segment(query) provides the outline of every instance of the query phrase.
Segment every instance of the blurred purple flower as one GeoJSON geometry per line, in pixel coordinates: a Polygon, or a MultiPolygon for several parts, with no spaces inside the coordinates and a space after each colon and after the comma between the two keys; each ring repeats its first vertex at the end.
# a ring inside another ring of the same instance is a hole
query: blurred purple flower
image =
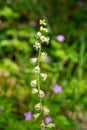
{"type": "Polygon", "coordinates": [[[83,6],[83,0],[79,0],[78,3],[79,6],[83,6]]]}
{"type": "Polygon", "coordinates": [[[64,35],[60,34],[62,35],[59,35],[56,37],[57,41],[62,42],[66,39],[65,38],[64,35]]]}
{"type": "Polygon", "coordinates": [[[24,113],[25,119],[26,120],[31,120],[32,118],[32,112],[29,111],[24,113]]]}
{"type": "Polygon", "coordinates": [[[57,93],[61,93],[62,91],[62,87],[56,84],[53,88],[52,87],[53,92],[57,94],[57,93]]]}
{"type": "Polygon", "coordinates": [[[0,20],[0,26],[2,24],[2,20],[0,20]]]}
{"type": "Polygon", "coordinates": [[[52,118],[50,117],[45,117],[45,123],[47,124],[51,122],[52,120],[52,118]]]}
{"type": "Polygon", "coordinates": [[[49,59],[48,57],[45,61],[46,63],[50,63],[51,61],[50,57],[49,59]]]}

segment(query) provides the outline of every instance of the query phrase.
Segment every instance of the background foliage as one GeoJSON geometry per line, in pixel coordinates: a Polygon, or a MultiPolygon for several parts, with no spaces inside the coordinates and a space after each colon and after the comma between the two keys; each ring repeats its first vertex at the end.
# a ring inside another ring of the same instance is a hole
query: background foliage
{"type": "Polygon", "coordinates": [[[48,79],[43,85],[44,90],[47,94],[44,103],[48,105],[50,109],[50,115],[54,123],[56,124],[57,130],[82,130],[87,129],[86,123],[87,119],[87,112],[86,114],[87,106],[87,46],[87,42],[86,44],[87,38],[87,0],[77,0],[45,0],[47,1],[41,0],[0,0],[0,129],[3,130],[35,130],[39,129],[39,119],[38,122],[33,119],[26,121],[23,114],[27,111],[35,112],[33,108],[35,104],[38,100],[36,96],[31,96],[31,91],[30,82],[33,76],[32,73],[33,66],[30,62],[30,58],[35,56],[36,54],[32,46],[35,41],[35,34],[38,29],[38,23],[39,19],[46,19],[48,25],[50,38],[51,38],[49,47],[43,48],[48,52],[50,63],[46,63],[42,64],[42,69],[48,73],[48,79]],[[57,94],[52,91],[52,88],[57,84],[62,86],[62,92],[57,94]],[[66,38],[63,42],[59,42],[56,37],[61,34],[66,38]]]}

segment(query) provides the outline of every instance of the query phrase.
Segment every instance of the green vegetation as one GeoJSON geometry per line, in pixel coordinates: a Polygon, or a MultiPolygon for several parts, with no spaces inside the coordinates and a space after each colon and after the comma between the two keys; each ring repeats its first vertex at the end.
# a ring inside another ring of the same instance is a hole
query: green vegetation
{"type": "Polygon", "coordinates": [[[38,101],[38,96],[30,94],[32,88],[30,84],[31,81],[34,76],[32,73],[34,67],[31,62],[30,58],[37,56],[37,54],[33,47],[36,40],[35,35],[39,27],[39,19],[45,19],[47,23],[47,26],[49,29],[50,44],[47,46],[43,46],[43,51],[47,51],[48,55],[47,63],[41,64],[42,71],[48,73],[48,78],[44,83],[42,87],[46,95],[43,103],[49,107],[50,111],[49,117],[51,118],[53,123],[55,123],[57,130],[82,130],[87,129],[87,94],[87,33],[87,4],[86,0],[82,1],[83,0],[45,0],[0,0],[0,130],[40,130],[40,119],[34,120],[32,116],[35,113],[34,106],[38,101]],[[29,118],[26,121],[26,116],[29,118]],[[24,113],[29,112],[26,114],[24,113]]]}

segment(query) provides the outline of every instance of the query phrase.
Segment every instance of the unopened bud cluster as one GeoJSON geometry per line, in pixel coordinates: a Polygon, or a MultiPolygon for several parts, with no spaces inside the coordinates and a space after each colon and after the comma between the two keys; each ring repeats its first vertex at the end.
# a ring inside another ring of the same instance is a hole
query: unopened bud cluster
{"type": "Polygon", "coordinates": [[[31,59],[31,64],[32,62],[35,66],[33,70],[34,75],[36,75],[36,79],[33,79],[31,82],[32,90],[32,94],[38,94],[39,99],[40,98],[39,102],[35,105],[34,109],[39,112],[35,114],[32,116],[36,119],[38,119],[41,114],[42,114],[43,117],[41,125],[41,130],[44,130],[46,126],[47,127],[52,128],[53,126],[52,124],[48,124],[48,127],[45,123],[44,120],[45,116],[47,116],[48,115],[50,110],[46,107],[48,106],[43,106],[42,102],[42,98],[46,97],[45,96],[45,93],[44,92],[41,88],[40,80],[42,79],[42,81],[45,81],[47,79],[47,75],[46,73],[42,73],[41,70],[40,66],[40,62],[45,61],[46,61],[47,57],[47,53],[42,51],[42,47],[44,43],[45,44],[47,45],[49,42],[49,37],[47,36],[48,30],[46,27],[46,23],[45,20],[40,20],[40,28],[38,32],[36,34],[37,42],[35,42],[33,46],[36,50],[37,52],[38,50],[38,55],[37,59],[36,57],[31,59]]]}

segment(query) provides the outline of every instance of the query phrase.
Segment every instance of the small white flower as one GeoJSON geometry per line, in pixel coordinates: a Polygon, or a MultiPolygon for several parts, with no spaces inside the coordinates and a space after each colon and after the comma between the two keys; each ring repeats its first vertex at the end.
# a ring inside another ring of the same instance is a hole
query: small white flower
{"type": "Polygon", "coordinates": [[[42,35],[40,38],[40,39],[42,43],[44,42],[48,44],[49,42],[49,37],[46,37],[42,35]]]}
{"type": "Polygon", "coordinates": [[[49,128],[55,128],[55,124],[51,123],[46,126],[49,128]]]}
{"type": "Polygon", "coordinates": [[[44,32],[48,32],[48,29],[47,28],[43,28],[43,30],[44,32]]]}
{"type": "Polygon", "coordinates": [[[31,63],[35,64],[37,62],[37,58],[32,58],[30,59],[31,63]]]}
{"type": "Polygon", "coordinates": [[[42,35],[40,38],[41,42],[45,42],[46,37],[42,35]]]}
{"type": "Polygon", "coordinates": [[[41,49],[41,44],[38,42],[37,42],[32,46],[34,46],[37,51],[40,47],[41,49]]]}
{"type": "Polygon", "coordinates": [[[43,28],[45,27],[41,26],[40,29],[40,31],[43,31],[43,28]]]}
{"type": "Polygon", "coordinates": [[[45,20],[40,20],[40,25],[46,25],[46,24],[45,20]]]}
{"type": "Polygon", "coordinates": [[[38,37],[36,38],[40,38],[41,34],[42,36],[41,32],[37,32],[36,36],[38,37]]]}
{"type": "Polygon", "coordinates": [[[34,114],[33,116],[35,120],[38,119],[39,115],[40,117],[40,113],[36,113],[38,114],[34,114]]]}
{"type": "Polygon", "coordinates": [[[40,71],[39,65],[38,67],[37,65],[34,69],[35,74],[36,73],[39,73],[40,71]]]}
{"type": "Polygon", "coordinates": [[[37,103],[35,106],[35,110],[41,110],[41,106],[40,103],[37,103]]]}
{"type": "Polygon", "coordinates": [[[45,125],[44,121],[42,121],[41,126],[40,124],[41,130],[44,130],[46,126],[45,125]]]}
{"type": "Polygon", "coordinates": [[[34,87],[36,87],[37,83],[37,81],[36,80],[32,80],[31,82],[31,86],[34,87]]]}
{"type": "Polygon", "coordinates": [[[41,90],[40,89],[39,96],[41,98],[43,98],[45,95],[43,91],[41,90]]]}
{"type": "Polygon", "coordinates": [[[46,60],[47,58],[47,53],[45,52],[41,52],[41,59],[46,60]]]}
{"type": "Polygon", "coordinates": [[[32,88],[32,94],[34,94],[38,93],[38,89],[34,88],[32,88]]]}
{"type": "Polygon", "coordinates": [[[48,115],[50,111],[47,107],[48,106],[44,106],[43,109],[44,115],[47,116],[48,115]]]}
{"type": "Polygon", "coordinates": [[[48,32],[48,29],[43,27],[42,25],[40,28],[40,31],[47,32],[48,32]]]}
{"type": "Polygon", "coordinates": [[[46,37],[45,40],[45,41],[48,45],[50,39],[48,38],[50,37],[46,37]]]}
{"type": "Polygon", "coordinates": [[[43,79],[44,82],[47,78],[47,74],[45,73],[41,73],[41,76],[43,79]]]}

